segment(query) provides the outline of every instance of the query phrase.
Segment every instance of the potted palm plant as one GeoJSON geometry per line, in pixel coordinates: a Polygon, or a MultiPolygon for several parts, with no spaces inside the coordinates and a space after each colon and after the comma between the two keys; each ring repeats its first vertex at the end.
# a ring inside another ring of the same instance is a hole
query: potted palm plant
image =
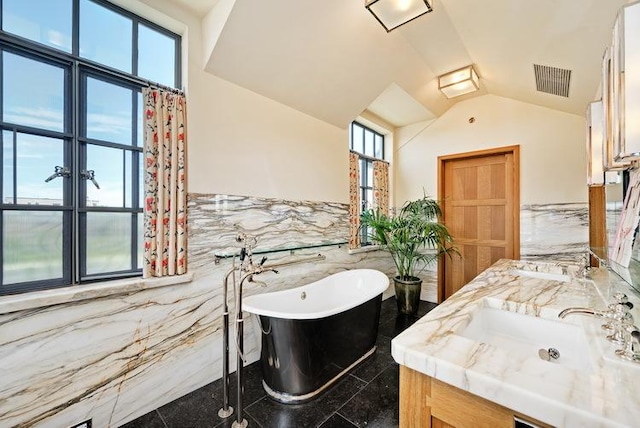
{"type": "Polygon", "coordinates": [[[445,254],[458,253],[453,244],[453,239],[446,226],[438,221],[442,213],[437,201],[425,195],[419,199],[407,202],[396,215],[386,215],[375,209],[365,210],[361,216],[361,224],[374,244],[378,244],[392,256],[397,272],[394,281],[396,298],[399,312],[403,314],[416,315],[419,306],[422,281],[419,277],[420,273],[429,265],[445,254]]]}

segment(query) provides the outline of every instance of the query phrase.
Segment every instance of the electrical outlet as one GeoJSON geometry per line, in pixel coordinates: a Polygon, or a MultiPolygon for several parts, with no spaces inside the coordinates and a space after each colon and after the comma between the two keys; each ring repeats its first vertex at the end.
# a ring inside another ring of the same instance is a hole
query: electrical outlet
{"type": "Polygon", "coordinates": [[[92,420],[90,419],[77,424],[70,427],[68,428],[92,428],[92,420]]]}

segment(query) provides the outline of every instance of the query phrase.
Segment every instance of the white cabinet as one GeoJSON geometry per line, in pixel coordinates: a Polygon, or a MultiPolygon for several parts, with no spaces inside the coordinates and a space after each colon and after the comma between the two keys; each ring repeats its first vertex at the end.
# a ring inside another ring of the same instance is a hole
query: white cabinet
{"type": "Polygon", "coordinates": [[[594,101],[588,106],[587,113],[587,169],[588,173],[587,182],[588,186],[595,186],[604,185],[604,170],[603,166],[604,142],[604,130],[603,101],[594,101]]]}
{"type": "Polygon", "coordinates": [[[607,101],[603,104],[606,129],[605,134],[605,141],[611,152],[612,158],[610,167],[616,168],[616,165],[627,163],[631,160],[640,159],[640,3],[634,3],[621,8],[613,28],[612,43],[609,53],[609,65],[603,65],[603,72],[609,72],[608,76],[603,75],[603,101],[605,101],[605,85],[607,94],[607,101]]]}

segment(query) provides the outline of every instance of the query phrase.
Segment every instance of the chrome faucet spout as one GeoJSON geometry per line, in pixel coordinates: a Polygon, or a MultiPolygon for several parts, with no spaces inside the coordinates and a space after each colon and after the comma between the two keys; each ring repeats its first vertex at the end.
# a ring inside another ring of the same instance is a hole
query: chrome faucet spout
{"type": "Polygon", "coordinates": [[[587,315],[605,318],[611,317],[609,312],[595,310],[590,308],[572,307],[574,308],[569,308],[565,309],[559,313],[558,317],[562,319],[566,318],[568,315],[577,314],[587,315]]]}
{"type": "Polygon", "coordinates": [[[559,313],[558,317],[562,319],[569,315],[576,314],[589,315],[598,317],[603,318],[611,318],[611,313],[607,311],[600,311],[589,308],[572,307],[574,308],[569,308],[565,309],[559,313]]]}

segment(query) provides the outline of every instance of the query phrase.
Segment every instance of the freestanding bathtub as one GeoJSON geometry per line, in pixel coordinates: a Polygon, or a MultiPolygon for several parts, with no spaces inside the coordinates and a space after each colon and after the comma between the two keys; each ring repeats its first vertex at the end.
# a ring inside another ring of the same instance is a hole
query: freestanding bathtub
{"type": "Polygon", "coordinates": [[[275,400],[284,403],[300,403],[308,401],[325,390],[361,362],[374,353],[383,291],[389,286],[388,277],[381,272],[369,269],[358,269],[337,273],[310,284],[288,290],[261,294],[248,297],[243,301],[243,310],[258,315],[262,330],[261,364],[264,390],[275,400]]]}

